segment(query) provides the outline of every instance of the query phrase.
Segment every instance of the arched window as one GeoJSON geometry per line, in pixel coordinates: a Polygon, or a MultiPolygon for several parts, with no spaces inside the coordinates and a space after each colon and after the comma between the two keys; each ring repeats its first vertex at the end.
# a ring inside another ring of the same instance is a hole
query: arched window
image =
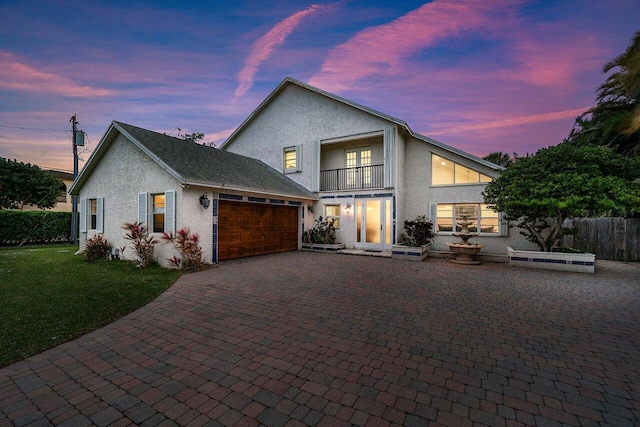
{"type": "Polygon", "coordinates": [[[60,186],[60,190],[61,192],[57,197],[57,202],[62,203],[67,202],[67,188],[66,184],[62,183],[60,186]]]}

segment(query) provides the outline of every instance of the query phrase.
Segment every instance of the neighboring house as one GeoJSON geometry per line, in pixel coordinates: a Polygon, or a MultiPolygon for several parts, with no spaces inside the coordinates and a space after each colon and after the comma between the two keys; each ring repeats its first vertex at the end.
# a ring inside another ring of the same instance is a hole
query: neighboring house
{"type": "Polygon", "coordinates": [[[500,214],[487,209],[481,193],[489,181],[497,176],[503,168],[497,165],[416,133],[405,122],[293,79],[287,77],[227,139],[220,148],[226,151],[259,159],[271,165],[296,182],[319,196],[309,209],[314,215],[305,217],[305,228],[313,227],[313,219],[321,217],[336,219],[338,240],[348,247],[369,250],[388,250],[402,236],[404,221],[424,214],[435,223],[435,250],[448,250],[446,242],[460,240],[452,235],[461,216],[470,215],[475,223],[469,229],[480,234],[472,242],[485,244],[484,252],[504,254],[508,245],[530,246],[517,232],[508,237],[509,231],[500,214]]]}
{"type": "MultiPolygon", "coordinates": [[[[206,262],[267,253],[298,249],[300,244],[304,207],[317,198],[314,194],[261,161],[114,121],[74,183],[70,192],[80,196],[80,248],[84,248],[87,239],[101,233],[116,247],[130,246],[130,242],[124,239],[125,230],[121,229],[125,222],[144,222],[159,241],[163,232],[174,233],[184,227],[199,234],[206,262]]],[[[157,244],[154,253],[160,263],[167,266],[166,260],[174,254],[169,244],[157,244]]],[[[124,257],[133,258],[133,250],[125,249],[124,257]]]]}
{"type": "MultiPolygon", "coordinates": [[[[197,144],[115,121],[111,125],[71,188],[70,193],[80,196],[80,249],[92,235],[102,234],[117,247],[128,246],[122,226],[125,222],[143,221],[157,238],[185,227],[199,234],[207,262],[281,251],[300,249],[303,230],[311,228],[319,217],[336,220],[338,240],[350,248],[380,251],[388,250],[402,237],[404,221],[420,215],[428,216],[435,224],[435,250],[448,250],[446,242],[460,240],[452,236],[462,215],[470,215],[473,222],[470,231],[479,234],[472,242],[485,244],[484,253],[505,254],[507,246],[532,247],[517,233],[509,233],[501,215],[488,209],[483,203],[482,192],[488,182],[499,175],[502,167],[413,132],[405,122],[287,77],[229,137],[219,149],[197,144]]],[[[163,265],[174,254],[171,246],[159,244],[154,253],[163,265]]],[[[130,259],[134,255],[130,249],[124,255],[130,259]]]]}
{"type": "Polygon", "coordinates": [[[41,209],[36,206],[30,205],[23,206],[21,210],[32,211],[43,210],[61,212],[72,212],[72,198],[68,191],[72,184],[74,179],[73,173],[61,170],[53,169],[44,169],[62,181],[61,189],[62,193],[58,196],[56,205],[52,208],[48,209],[41,209]]]}

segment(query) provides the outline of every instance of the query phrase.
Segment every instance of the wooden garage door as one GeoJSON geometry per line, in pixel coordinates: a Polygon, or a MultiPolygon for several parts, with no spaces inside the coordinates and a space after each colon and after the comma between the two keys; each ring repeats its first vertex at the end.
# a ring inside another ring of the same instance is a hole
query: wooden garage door
{"type": "Polygon", "coordinates": [[[298,208],[293,206],[287,206],[269,205],[235,202],[221,200],[218,213],[218,259],[223,260],[298,249],[298,208]]]}

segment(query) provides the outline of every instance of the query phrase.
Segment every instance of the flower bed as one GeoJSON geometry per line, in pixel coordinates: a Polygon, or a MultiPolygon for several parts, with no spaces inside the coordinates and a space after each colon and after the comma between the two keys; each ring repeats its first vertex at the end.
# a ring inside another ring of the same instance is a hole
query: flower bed
{"type": "Polygon", "coordinates": [[[509,260],[509,265],[519,267],[543,269],[590,273],[595,273],[595,254],[587,253],[571,253],[555,252],[527,251],[515,250],[507,246],[507,253],[509,260]]]}

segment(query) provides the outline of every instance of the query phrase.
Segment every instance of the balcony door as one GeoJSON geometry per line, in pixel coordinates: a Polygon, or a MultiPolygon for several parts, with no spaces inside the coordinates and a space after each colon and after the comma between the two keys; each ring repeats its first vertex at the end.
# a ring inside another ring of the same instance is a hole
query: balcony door
{"type": "Polygon", "coordinates": [[[347,187],[354,188],[367,188],[371,186],[372,180],[371,168],[372,160],[372,149],[369,147],[363,148],[351,149],[346,151],[345,165],[347,169],[346,181],[347,187]]]}
{"type": "Polygon", "coordinates": [[[355,246],[358,248],[383,251],[392,247],[392,198],[386,198],[357,199],[355,205],[356,229],[356,242],[355,246]]]}

